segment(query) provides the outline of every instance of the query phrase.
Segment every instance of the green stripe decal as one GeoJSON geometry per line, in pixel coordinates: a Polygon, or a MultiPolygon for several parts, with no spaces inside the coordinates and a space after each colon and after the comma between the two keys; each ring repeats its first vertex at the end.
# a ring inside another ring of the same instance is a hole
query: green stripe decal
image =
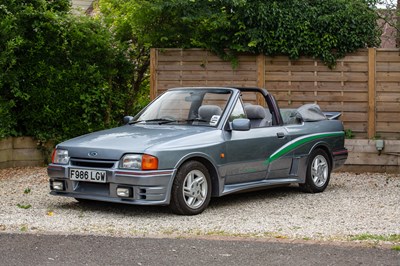
{"type": "Polygon", "coordinates": [[[333,137],[344,136],[344,132],[342,131],[340,132],[334,132],[322,133],[306,135],[295,139],[289,142],[283,146],[271,155],[264,163],[264,164],[268,164],[276,160],[286,154],[292,151],[298,147],[309,142],[311,142],[315,140],[324,138],[333,137]]]}

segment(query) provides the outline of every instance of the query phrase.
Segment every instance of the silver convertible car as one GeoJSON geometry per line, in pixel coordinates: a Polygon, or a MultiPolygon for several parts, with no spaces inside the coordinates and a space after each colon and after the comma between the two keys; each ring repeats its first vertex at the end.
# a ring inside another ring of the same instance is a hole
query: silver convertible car
{"type": "Polygon", "coordinates": [[[52,156],[52,162],[48,167],[51,195],[74,197],[79,201],[93,200],[142,205],[169,205],[175,214],[194,215],[203,212],[209,204],[211,197],[218,197],[236,192],[297,183],[306,192],[315,193],[324,191],[329,182],[331,171],[343,165],[349,154],[344,146],[344,131],[342,122],[337,119],[340,113],[323,113],[316,104],[305,105],[295,109],[280,110],[273,96],[264,89],[254,88],[221,88],[200,87],[196,88],[175,88],[169,90],[157,98],[134,117],[126,116],[124,126],[85,135],[57,144],[52,156]]]}

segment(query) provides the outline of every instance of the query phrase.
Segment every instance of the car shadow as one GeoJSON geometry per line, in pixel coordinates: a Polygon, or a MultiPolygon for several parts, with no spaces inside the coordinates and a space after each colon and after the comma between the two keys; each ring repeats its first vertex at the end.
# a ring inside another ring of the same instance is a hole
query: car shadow
{"type": "Polygon", "coordinates": [[[264,201],[279,198],[293,196],[291,195],[303,194],[299,187],[294,185],[289,186],[285,186],[269,188],[258,189],[250,191],[246,191],[227,195],[222,197],[212,198],[209,206],[215,209],[230,207],[232,205],[244,203],[250,203],[258,201],[264,201]]]}
{"type": "MultiPolygon", "coordinates": [[[[71,201],[65,202],[57,205],[56,208],[75,211],[88,212],[94,212],[107,213],[128,216],[140,216],[149,218],[154,217],[158,217],[161,215],[170,216],[176,216],[167,206],[156,206],[134,205],[89,200],[80,202],[71,198],[71,201]]],[[[209,207],[215,210],[233,207],[235,205],[244,203],[249,204],[253,202],[285,197],[290,197],[291,195],[302,194],[302,193],[298,186],[288,186],[284,187],[280,187],[260,189],[231,194],[221,197],[214,197],[211,199],[209,207]]]]}
{"type": "Polygon", "coordinates": [[[161,214],[166,214],[164,215],[172,214],[167,206],[151,206],[133,205],[117,203],[105,202],[101,201],[89,200],[84,202],[80,202],[71,198],[72,201],[58,205],[57,208],[68,210],[84,212],[98,212],[106,214],[107,213],[120,215],[137,216],[135,215],[148,216],[158,216],[161,214]]]}

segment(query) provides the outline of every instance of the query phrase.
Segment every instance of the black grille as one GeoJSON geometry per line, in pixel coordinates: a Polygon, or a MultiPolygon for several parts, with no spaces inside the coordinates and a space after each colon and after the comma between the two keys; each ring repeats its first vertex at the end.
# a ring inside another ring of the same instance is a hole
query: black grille
{"type": "Polygon", "coordinates": [[[91,161],[75,160],[71,160],[71,165],[76,166],[94,168],[111,168],[114,166],[115,162],[111,161],[91,161]]]}
{"type": "Polygon", "coordinates": [[[109,196],[109,184],[107,183],[100,183],[82,182],[78,182],[78,184],[74,189],[75,192],[93,195],[105,196],[109,196]]]}

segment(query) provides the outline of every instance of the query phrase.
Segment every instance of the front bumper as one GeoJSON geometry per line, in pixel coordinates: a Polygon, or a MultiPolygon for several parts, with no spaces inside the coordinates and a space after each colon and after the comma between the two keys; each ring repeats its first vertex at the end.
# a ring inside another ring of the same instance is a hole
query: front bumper
{"type": "Polygon", "coordinates": [[[51,164],[47,167],[51,191],[50,194],[55,195],[94,200],[139,205],[168,205],[170,201],[170,193],[176,170],[139,171],[129,170],[124,170],[116,168],[98,169],[83,167],[79,167],[67,165],[63,166],[61,165],[51,164]],[[99,183],[70,180],[69,175],[69,168],[88,170],[97,170],[106,171],[106,183],[99,183]],[[127,198],[118,197],[117,192],[118,187],[130,188],[133,192],[131,196],[127,198]],[[63,191],[55,190],[53,186],[53,181],[58,181],[63,183],[63,191]]]}

